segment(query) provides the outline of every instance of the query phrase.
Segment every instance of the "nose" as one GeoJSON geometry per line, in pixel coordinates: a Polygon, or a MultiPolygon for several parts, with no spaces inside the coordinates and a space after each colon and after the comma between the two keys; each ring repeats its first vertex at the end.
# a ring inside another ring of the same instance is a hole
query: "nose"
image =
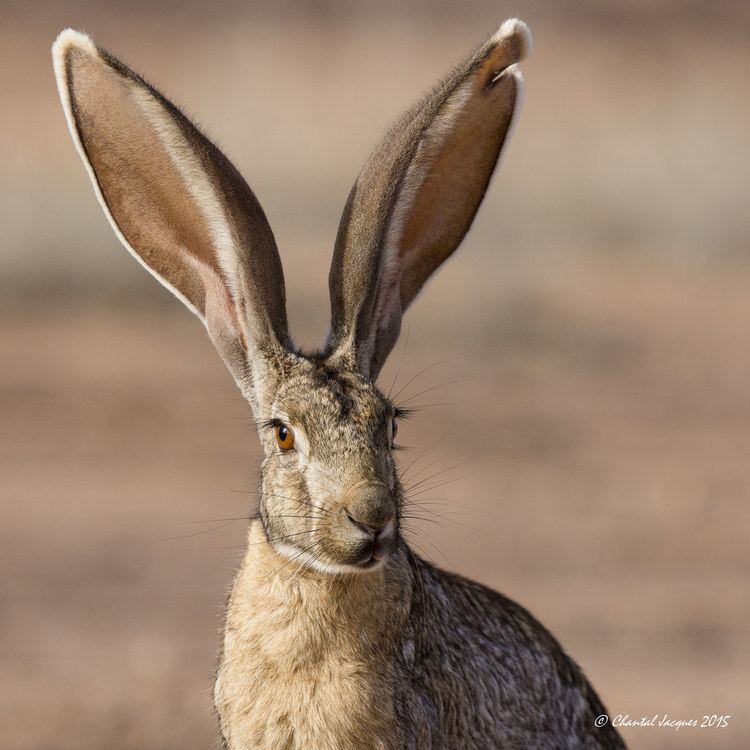
{"type": "Polygon", "coordinates": [[[377,541],[388,535],[392,529],[395,518],[395,506],[389,491],[385,485],[378,483],[361,483],[349,489],[346,494],[344,505],[347,516],[351,524],[369,537],[372,541],[377,541]]]}
{"type": "Polygon", "coordinates": [[[357,528],[365,533],[373,541],[378,541],[389,534],[393,524],[394,518],[393,514],[388,515],[382,522],[375,526],[358,521],[347,511],[348,520],[357,528]]]}

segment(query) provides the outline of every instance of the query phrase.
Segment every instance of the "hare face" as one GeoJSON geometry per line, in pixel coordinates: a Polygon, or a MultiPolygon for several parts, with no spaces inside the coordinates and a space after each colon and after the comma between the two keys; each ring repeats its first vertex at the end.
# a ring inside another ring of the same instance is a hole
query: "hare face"
{"type": "Polygon", "coordinates": [[[271,418],[260,425],[260,434],[266,455],[262,470],[260,515],[270,542],[284,555],[323,572],[369,571],[378,568],[397,539],[400,492],[393,455],[396,411],[392,405],[373,384],[356,372],[337,370],[324,360],[319,362],[300,358],[289,376],[283,380],[270,407],[271,418]]]}
{"type": "Polygon", "coordinates": [[[125,247],[202,320],[217,351],[254,410],[266,454],[262,475],[261,517],[268,539],[282,554],[325,572],[375,569],[398,542],[400,492],[392,454],[395,409],[373,384],[399,335],[403,315],[434,271],[455,252],[473,221],[513,123],[522,92],[522,79],[517,64],[530,47],[528,28],[511,18],[424,100],[394,125],[367,161],[348,197],[336,238],[329,278],[331,321],[323,355],[304,357],[297,352],[288,329],[283,271],[273,232],[255,194],[226,156],[161,93],[86,36],[67,29],[53,47],[56,76],[69,128],[104,210],[125,247]]]}

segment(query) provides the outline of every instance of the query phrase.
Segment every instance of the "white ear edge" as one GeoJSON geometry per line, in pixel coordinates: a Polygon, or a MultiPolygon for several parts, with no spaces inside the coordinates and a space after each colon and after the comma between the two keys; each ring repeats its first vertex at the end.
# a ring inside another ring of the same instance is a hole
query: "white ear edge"
{"type": "Polygon", "coordinates": [[[89,36],[69,28],[59,34],[52,46],[52,55],[57,86],[71,137],[88,174],[97,198],[116,235],[122,244],[142,267],[177,298],[206,325],[206,320],[202,313],[175,287],[152,270],[129,243],[117,225],[105,201],[92,166],[87,156],[76,125],[68,88],[65,61],[66,52],[74,47],[92,57],[99,57],[99,52],[89,36]]]}
{"type": "Polygon", "coordinates": [[[493,36],[491,40],[491,44],[496,44],[508,37],[512,36],[516,36],[519,40],[521,44],[521,51],[519,59],[523,59],[531,53],[533,45],[532,37],[530,29],[526,23],[518,18],[509,18],[501,24],[498,30],[493,36]]]}
{"type": "Polygon", "coordinates": [[[516,98],[512,115],[506,134],[504,143],[499,155],[495,170],[497,170],[502,162],[504,156],[507,151],[507,147],[514,134],[523,104],[525,93],[525,84],[522,72],[519,64],[515,63],[507,67],[503,72],[500,77],[507,76],[514,76],[516,85],[516,98]]]}
{"type": "Polygon", "coordinates": [[[90,37],[71,28],[66,28],[58,35],[53,44],[52,49],[52,53],[56,70],[63,69],[64,63],[64,53],[71,47],[75,47],[88,52],[92,55],[96,55],[97,51],[95,45],[90,37]]]}

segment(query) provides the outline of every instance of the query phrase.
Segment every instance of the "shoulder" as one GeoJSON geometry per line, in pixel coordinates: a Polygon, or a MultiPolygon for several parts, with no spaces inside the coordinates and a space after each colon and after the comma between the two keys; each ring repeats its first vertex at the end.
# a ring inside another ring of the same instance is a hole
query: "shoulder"
{"type": "MultiPolygon", "coordinates": [[[[553,731],[559,738],[569,736],[574,746],[595,731],[593,721],[599,715],[606,712],[597,695],[575,662],[564,651],[552,634],[523,606],[492,589],[416,558],[411,569],[415,577],[415,600],[421,605],[414,610],[415,631],[419,631],[424,668],[432,684],[451,685],[450,692],[464,702],[478,706],[506,731],[518,732],[529,740],[529,746],[546,746],[530,739],[553,731]]],[[[615,732],[610,746],[621,747],[615,732]]]]}
{"type": "Polygon", "coordinates": [[[464,629],[474,631],[480,638],[490,638],[501,643],[508,641],[510,645],[525,646],[534,646],[546,651],[557,651],[562,649],[553,636],[526,608],[495,590],[460,575],[443,570],[417,557],[413,570],[418,578],[415,595],[419,596],[421,590],[424,597],[424,605],[438,621],[448,621],[464,629]]]}

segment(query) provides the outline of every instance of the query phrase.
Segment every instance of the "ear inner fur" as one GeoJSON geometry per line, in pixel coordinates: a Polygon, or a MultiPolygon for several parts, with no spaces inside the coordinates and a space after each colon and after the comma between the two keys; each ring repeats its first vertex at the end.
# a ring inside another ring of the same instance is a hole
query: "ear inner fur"
{"type": "Polygon", "coordinates": [[[120,62],[79,33],[68,31],[61,33],[53,49],[60,92],[72,132],[104,208],[121,240],[134,256],[206,323],[215,345],[229,348],[219,351],[244,391],[247,386],[246,366],[240,353],[260,347],[269,353],[283,350],[288,339],[283,274],[273,235],[257,199],[232,164],[171,102],[120,62]],[[207,321],[207,312],[222,316],[222,321],[207,321]]]}
{"type": "Polygon", "coordinates": [[[194,258],[219,271],[211,245],[210,233],[205,222],[195,220],[195,208],[176,168],[162,144],[157,131],[144,116],[131,82],[99,59],[71,46],[66,55],[67,82],[70,90],[73,115],[81,142],[113,220],[129,244],[155,272],[183,293],[201,315],[205,313],[205,289],[184,260],[187,244],[194,258]],[[106,111],[107,117],[98,116],[106,111]]]}
{"type": "Polygon", "coordinates": [[[410,304],[426,280],[454,251],[467,231],[474,217],[473,211],[467,211],[463,204],[479,205],[485,191],[501,149],[516,102],[516,79],[512,76],[505,76],[491,89],[485,92],[481,77],[472,82],[477,94],[472,97],[472,106],[466,109],[437,145],[424,141],[414,163],[425,162],[425,172],[398,241],[402,270],[399,299],[404,310],[410,304]],[[472,163],[479,176],[462,172],[461,164],[472,163]],[[501,127],[482,127],[492,115],[500,121],[501,127]],[[505,110],[498,114],[498,105],[505,110]]]}

